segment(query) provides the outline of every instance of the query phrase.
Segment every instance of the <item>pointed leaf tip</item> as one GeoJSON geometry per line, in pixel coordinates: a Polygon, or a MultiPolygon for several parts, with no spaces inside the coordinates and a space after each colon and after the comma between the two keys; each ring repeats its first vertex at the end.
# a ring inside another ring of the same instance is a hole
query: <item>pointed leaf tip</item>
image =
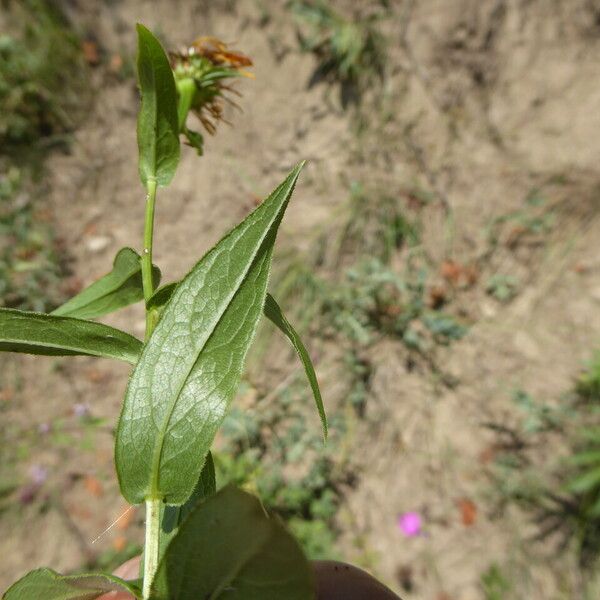
{"type": "Polygon", "coordinates": [[[275,324],[280,330],[290,341],[297,353],[303,366],[312,391],[315,402],[322,424],[324,441],[326,441],[328,436],[328,425],[327,418],[315,370],[309,354],[299,335],[285,316],[273,296],[267,294],[265,303],[264,312],[265,316],[275,324]]]}
{"type": "Polygon", "coordinates": [[[163,499],[170,504],[183,504],[192,493],[205,457],[238,386],[244,362],[263,310],[275,237],[300,171],[299,164],[266,200],[204,256],[174,290],[151,337],[146,344],[129,383],[117,431],[115,458],[122,493],[129,502],[136,504],[150,497],[163,499]]]}
{"type": "Polygon", "coordinates": [[[180,153],[179,128],[177,110],[177,93],[173,74],[169,60],[159,40],[143,25],[137,24],[138,40],[138,55],[137,60],[138,82],[142,97],[137,126],[139,158],[139,173],[143,185],[147,186],[149,180],[155,180],[159,186],[167,186],[172,179],[179,163],[180,153]]]}

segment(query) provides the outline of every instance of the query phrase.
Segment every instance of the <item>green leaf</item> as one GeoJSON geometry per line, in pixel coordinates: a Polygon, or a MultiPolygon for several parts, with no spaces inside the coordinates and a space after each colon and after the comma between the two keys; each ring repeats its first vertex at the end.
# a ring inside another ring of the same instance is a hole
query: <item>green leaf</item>
{"type": "MultiPolygon", "coordinates": [[[[275,299],[267,293],[264,310],[264,314],[268,318],[288,337],[297,353],[302,363],[311,387],[317,408],[322,423],[324,439],[327,439],[328,431],[327,418],[314,367],[307,351],[299,335],[283,314],[275,299]]],[[[156,291],[148,303],[148,309],[154,309],[161,310],[168,301],[179,282],[173,282],[164,286],[156,291]]]]}
{"type": "Polygon", "coordinates": [[[43,568],[30,572],[10,587],[3,596],[3,600],[92,600],[103,594],[114,591],[129,592],[137,598],[142,598],[141,592],[137,586],[112,575],[96,574],[69,576],[63,576],[49,569],[43,568]]]}
{"type": "Polygon", "coordinates": [[[138,117],[139,172],[143,185],[147,187],[148,180],[156,180],[158,185],[165,186],[169,184],[175,173],[179,161],[180,153],[176,87],[169,60],[160,43],[149,30],[139,23],[137,27],[138,37],[138,81],[142,97],[141,107],[138,117]]]}
{"type": "MultiPolygon", "coordinates": [[[[112,312],[139,301],[143,299],[143,292],[140,257],[132,248],[123,248],[117,254],[114,260],[112,271],[90,285],[81,292],[51,313],[58,316],[68,316],[83,319],[93,319],[112,312]]],[[[160,271],[157,267],[153,267],[153,278],[155,286],[160,282],[160,271]]]]}
{"type": "Polygon", "coordinates": [[[327,439],[328,429],[327,419],[319,386],[313,364],[307,351],[300,337],[281,311],[281,309],[273,297],[267,293],[264,309],[264,313],[289,339],[297,353],[302,363],[311,387],[316,405],[322,423],[324,439],[327,439]]]}
{"type": "Polygon", "coordinates": [[[589,514],[593,517],[600,517],[600,493],[599,493],[596,500],[592,506],[589,510],[589,514]]]}
{"type": "Polygon", "coordinates": [[[182,78],[178,78],[175,83],[178,97],[178,124],[180,132],[185,132],[186,127],[185,126],[188,115],[197,94],[197,87],[195,79],[192,77],[186,77],[182,78]]]}
{"type": "Polygon", "coordinates": [[[161,311],[167,303],[172,295],[179,282],[171,282],[173,283],[166,284],[155,291],[148,301],[146,305],[147,310],[156,310],[161,311]]]}
{"type": "Polygon", "coordinates": [[[61,317],[39,313],[0,308],[0,351],[17,352],[40,355],[58,356],[75,355],[85,355],[116,359],[135,364],[142,350],[142,343],[136,338],[126,333],[103,324],[67,317],[61,317]]]}
{"type": "Polygon", "coordinates": [[[183,505],[175,506],[163,505],[161,519],[160,548],[159,555],[163,556],[167,546],[178,530],[181,525],[188,516],[202,501],[216,493],[216,481],[214,463],[210,451],[207,456],[199,478],[195,488],[190,497],[183,505]]]}
{"type": "Polygon", "coordinates": [[[314,600],[312,575],[309,565],[296,541],[283,527],[278,520],[267,517],[259,501],[254,497],[232,487],[226,487],[197,507],[189,516],[172,541],[159,565],[152,587],[152,600],[288,600],[314,600]]]}
{"type": "Polygon", "coordinates": [[[575,478],[569,482],[568,487],[569,491],[576,493],[584,493],[600,486],[600,468],[595,468],[575,478]]]}
{"type": "Polygon", "coordinates": [[[203,155],[204,147],[204,138],[200,133],[190,129],[184,126],[183,133],[187,140],[188,145],[196,149],[198,155],[201,156],[203,155]]]}
{"type": "Polygon", "coordinates": [[[238,386],[246,354],[253,338],[264,304],[275,236],[302,166],[298,165],[271,196],[206,254],[176,288],[147,344],[129,382],[117,432],[115,459],[122,493],[130,503],[137,504],[149,498],[163,499],[170,504],[182,504],[191,495],[212,442],[238,386]]]}
{"type": "Polygon", "coordinates": [[[569,461],[572,464],[582,466],[600,464],[600,450],[591,450],[589,451],[581,452],[572,456],[569,461]]]}

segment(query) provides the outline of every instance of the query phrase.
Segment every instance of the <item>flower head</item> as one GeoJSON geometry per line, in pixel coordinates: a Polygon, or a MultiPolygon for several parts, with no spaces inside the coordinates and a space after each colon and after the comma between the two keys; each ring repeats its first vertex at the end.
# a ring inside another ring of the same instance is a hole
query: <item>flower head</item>
{"type": "Polygon", "coordinates": [[[228,45],[215,37],[206,36],[197,38],[190,46],[178,52],[170,52],[171,62],[180,98],[180,115],[182,132],[187,138],[189,144],[202,151],[202,135],[189,131],[185,125],[185,118],[189,110],[197,116],[208,133],[214,134],[219,121],[225,121],[223,117],[225,102],[239,109],[237,104],[231,99],[231,95],[240,95],[234,87],[227,81],[241,76],[252,77],[254,76],[244,68],[253,66],[252,60],[242,53],[229,49],[228,45]]]}
{"type": "Polygon", "coordinates": [[[421,533],[422,521],[420,514],[417,512],[406,512],[398,516],[398,526],[401,532],[407,537],[413,537],[417,536],[421,533]]]}

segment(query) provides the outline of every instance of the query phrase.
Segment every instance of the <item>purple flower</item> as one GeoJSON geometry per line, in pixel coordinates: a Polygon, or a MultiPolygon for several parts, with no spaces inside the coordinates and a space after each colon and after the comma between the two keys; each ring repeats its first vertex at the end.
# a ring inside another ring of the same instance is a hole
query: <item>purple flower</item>
{"type": "Polygon", "coordinates": [[[422,520],[420,514],[416,512],[406,512],[399,515],[397,523],[400,530],[405,537],[414,537],[421,534],[422,520]]]}
{"type": "Polygon", "coordinates": [[[30,467],[29,472],[29,476],[31,481],[33,485],[40,486],[45,482],[48,476],[48,469],[40,464],[35,464],[30,467]]]}
{"type": "Polygon", "coordinates": [[[73,412],[75,416],[81,418],[85,417],[89,415],[89,409],[87,405],[82,403],[77,403],[73,405],[73,412]]]}
{"type": "Polygon", "coordinates": [[[38,429],[39,433],[44,434],[48,434],[51,430],[51,426],[48,422],[43,422],[38,425],[38,429]]]}

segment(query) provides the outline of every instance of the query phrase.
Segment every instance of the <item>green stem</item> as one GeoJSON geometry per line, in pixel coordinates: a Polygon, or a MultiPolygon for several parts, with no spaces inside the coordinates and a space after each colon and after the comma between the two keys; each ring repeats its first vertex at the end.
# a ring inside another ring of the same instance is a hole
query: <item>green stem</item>
{"type": "MultiPolygon", "coordinates": [[[[160,507],[161,501],[157,499],[147,499],[146,504],[146,514],[143,583],[143,600],[149,599],[151,585],[158,566],[159,552],[160,520],[160,507]]],[[[143,290],[145,303],[149,300],[154,292],[154,286],[152,268],[154,218],[157,183],[155,179],[148,178],[147,188],[144,235],[144,245],[141,262],[143,290]]],[[[145,340],[149,339],[157,322],[155,311],[146,311],[146,325],[145,340]]]]}
{"type": "MultiPolygon", "coordinates": [[[[147,182],[146,211],[145,216],[144,239],[144,245],[141,262],[144,299],[146,304],[154,292],[154,287],[152,270],[153,236],[155,205],[157,184],[156,180],[149,178],[147,182]]],[[[148,340],[156,324],[155,316],[152,311],[146,311],[146,330],[145,339],[148,340]]]]}
{"type": "Polygon", "coordinates": [[[143,590],[143,600],[149,600],[151,591],[151,585],[158,566],[159,551],[160,513],[161,500],[150,499],[146,501],[146,515],[144,557],[143,590]]]}
{"type": "Polygon", "coordinates": [[[176,83],[178,94],[178,121],[180,133],[184,130],[187,117],[192,105],[196,92],[196,84],[193,78],[185,78],[177,81],[176,83]]]}

